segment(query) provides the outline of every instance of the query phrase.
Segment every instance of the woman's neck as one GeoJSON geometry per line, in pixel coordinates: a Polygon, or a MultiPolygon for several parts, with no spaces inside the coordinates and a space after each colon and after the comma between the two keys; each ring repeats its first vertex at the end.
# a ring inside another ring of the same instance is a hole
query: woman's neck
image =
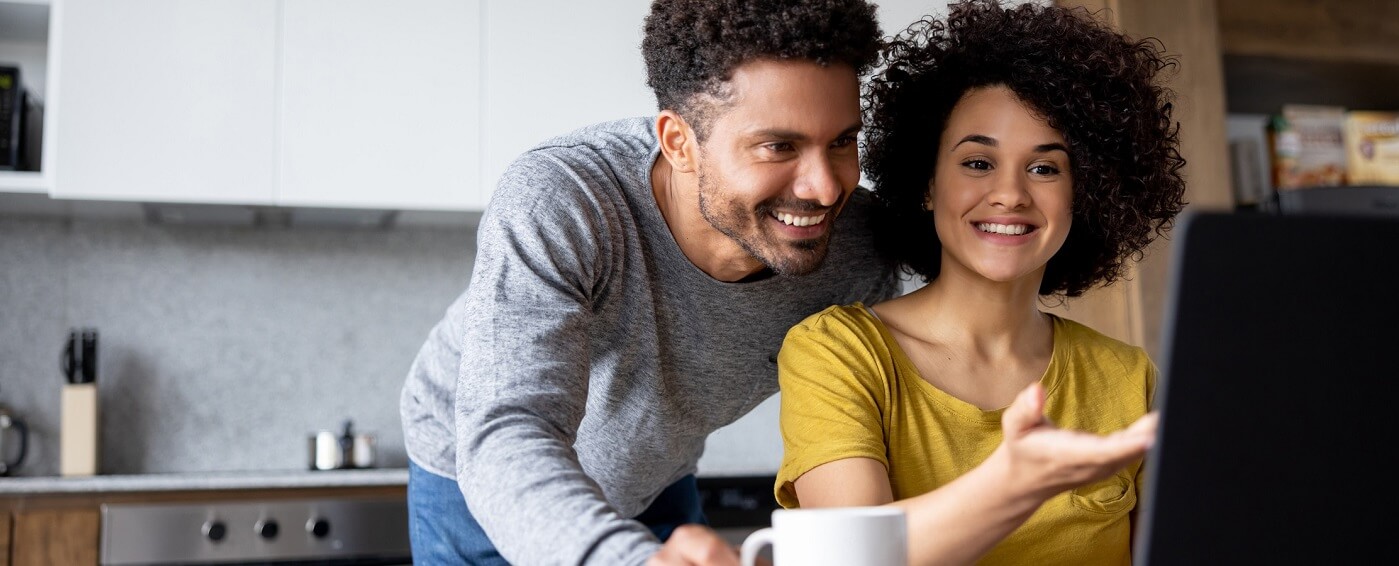
{"type": "Polygon", "coordinates": [[[954,347],[978,358],[998,359],[1008,355],[1016,356],[1043,351],[1041,345],[1052,342],[1052,327],[1047,316],[1038,310],[1038,288],[1043,275],[1042,271],[1013,282],[993,282],[958,271],[948,270],[926,286],[910,294],[907,306],[917,317],[904,318],[904,331],[921,339],[954,347]]]}

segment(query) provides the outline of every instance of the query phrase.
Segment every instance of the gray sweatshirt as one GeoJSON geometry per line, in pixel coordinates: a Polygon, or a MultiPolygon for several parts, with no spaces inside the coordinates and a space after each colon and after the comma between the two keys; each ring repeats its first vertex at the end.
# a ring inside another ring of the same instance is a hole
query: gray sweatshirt
{"type": "Polygon", "coordinates": [[[686,259],[662,217],[650,186],[650,169],[660,153],[649,118],[636,118],[595,125],[543,143],[518,159],[503,176],[479,227],[477,256],[470,285],[431,332],[411,368],[400,401],[407,453],[423,469],[457,481],[472,512],[503,556],[517,564],[642,564],[660,545],[648,529],[634,520],[666,486],[695,471],[708,434],[740,417],[777,391],[775,356],[789,327],[831,304],[879,301],[899,291],[893,268],[874,256],[868,223],[870,193],[859,188],[835,222],[829,254],[821,268],[808,276],[730,283],[715,281],[686,259]]]}

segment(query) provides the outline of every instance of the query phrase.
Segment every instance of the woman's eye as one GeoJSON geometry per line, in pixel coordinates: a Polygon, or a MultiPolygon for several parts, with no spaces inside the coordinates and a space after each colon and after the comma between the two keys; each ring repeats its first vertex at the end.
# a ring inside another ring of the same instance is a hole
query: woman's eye
{"type": "Polygon", "coordinates": [[[832,147],[838,148],[842,148],[847,147],[853,145],[857,141],[856,136],[844,136],[839,138],[832,143],[832,147]]]}
{"type": "Polygon", "coordinates": [[[973,159],[962,162],[963,166],[971,169],[983,171],[990,170],[992,167],[989,161],[978,159],[973,159]]]}
{"type": "Polygon", "coordinates": [[[1031,167],[1030,171],[1032,174],[1049,176],[1058,174],[1061,170],[1057,167],[1049,164],[1038,164],[1031,167]]]}

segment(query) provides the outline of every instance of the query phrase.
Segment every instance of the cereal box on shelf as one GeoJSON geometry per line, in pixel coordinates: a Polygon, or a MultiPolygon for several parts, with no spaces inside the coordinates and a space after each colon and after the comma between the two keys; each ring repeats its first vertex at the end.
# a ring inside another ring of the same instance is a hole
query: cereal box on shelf
{"type": "Polygon", "coordinates": [[[1274,116],[1269,126],[1269,141],[1274,186],[1279,190],[1309,187],[1346,185],[1347,154],[1343,140],[1346,111],[1343,107],[1315,105],[1285,105],[1280,115],[1274,116]]]}
{"type": "Polygon", "coordinates": [[[1399,111],[1390,112],[1372,111],[1352,111],[1347,114],[1344,128],[1347,153],[1347,178],[1351,185],[1399,185],[1399,111]]]}

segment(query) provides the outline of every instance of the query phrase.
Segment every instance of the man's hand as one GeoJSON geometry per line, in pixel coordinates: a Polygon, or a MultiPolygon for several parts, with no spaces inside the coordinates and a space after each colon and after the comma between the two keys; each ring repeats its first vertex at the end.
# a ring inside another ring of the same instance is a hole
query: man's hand
{"type": "Polygon", "coordinates": [[[740,565],[738,552],[713,530],[705,526],[690,524],[677,527],[659,552],[652,556],[647,562],[647,566],[736,566],[740,565]]]}

